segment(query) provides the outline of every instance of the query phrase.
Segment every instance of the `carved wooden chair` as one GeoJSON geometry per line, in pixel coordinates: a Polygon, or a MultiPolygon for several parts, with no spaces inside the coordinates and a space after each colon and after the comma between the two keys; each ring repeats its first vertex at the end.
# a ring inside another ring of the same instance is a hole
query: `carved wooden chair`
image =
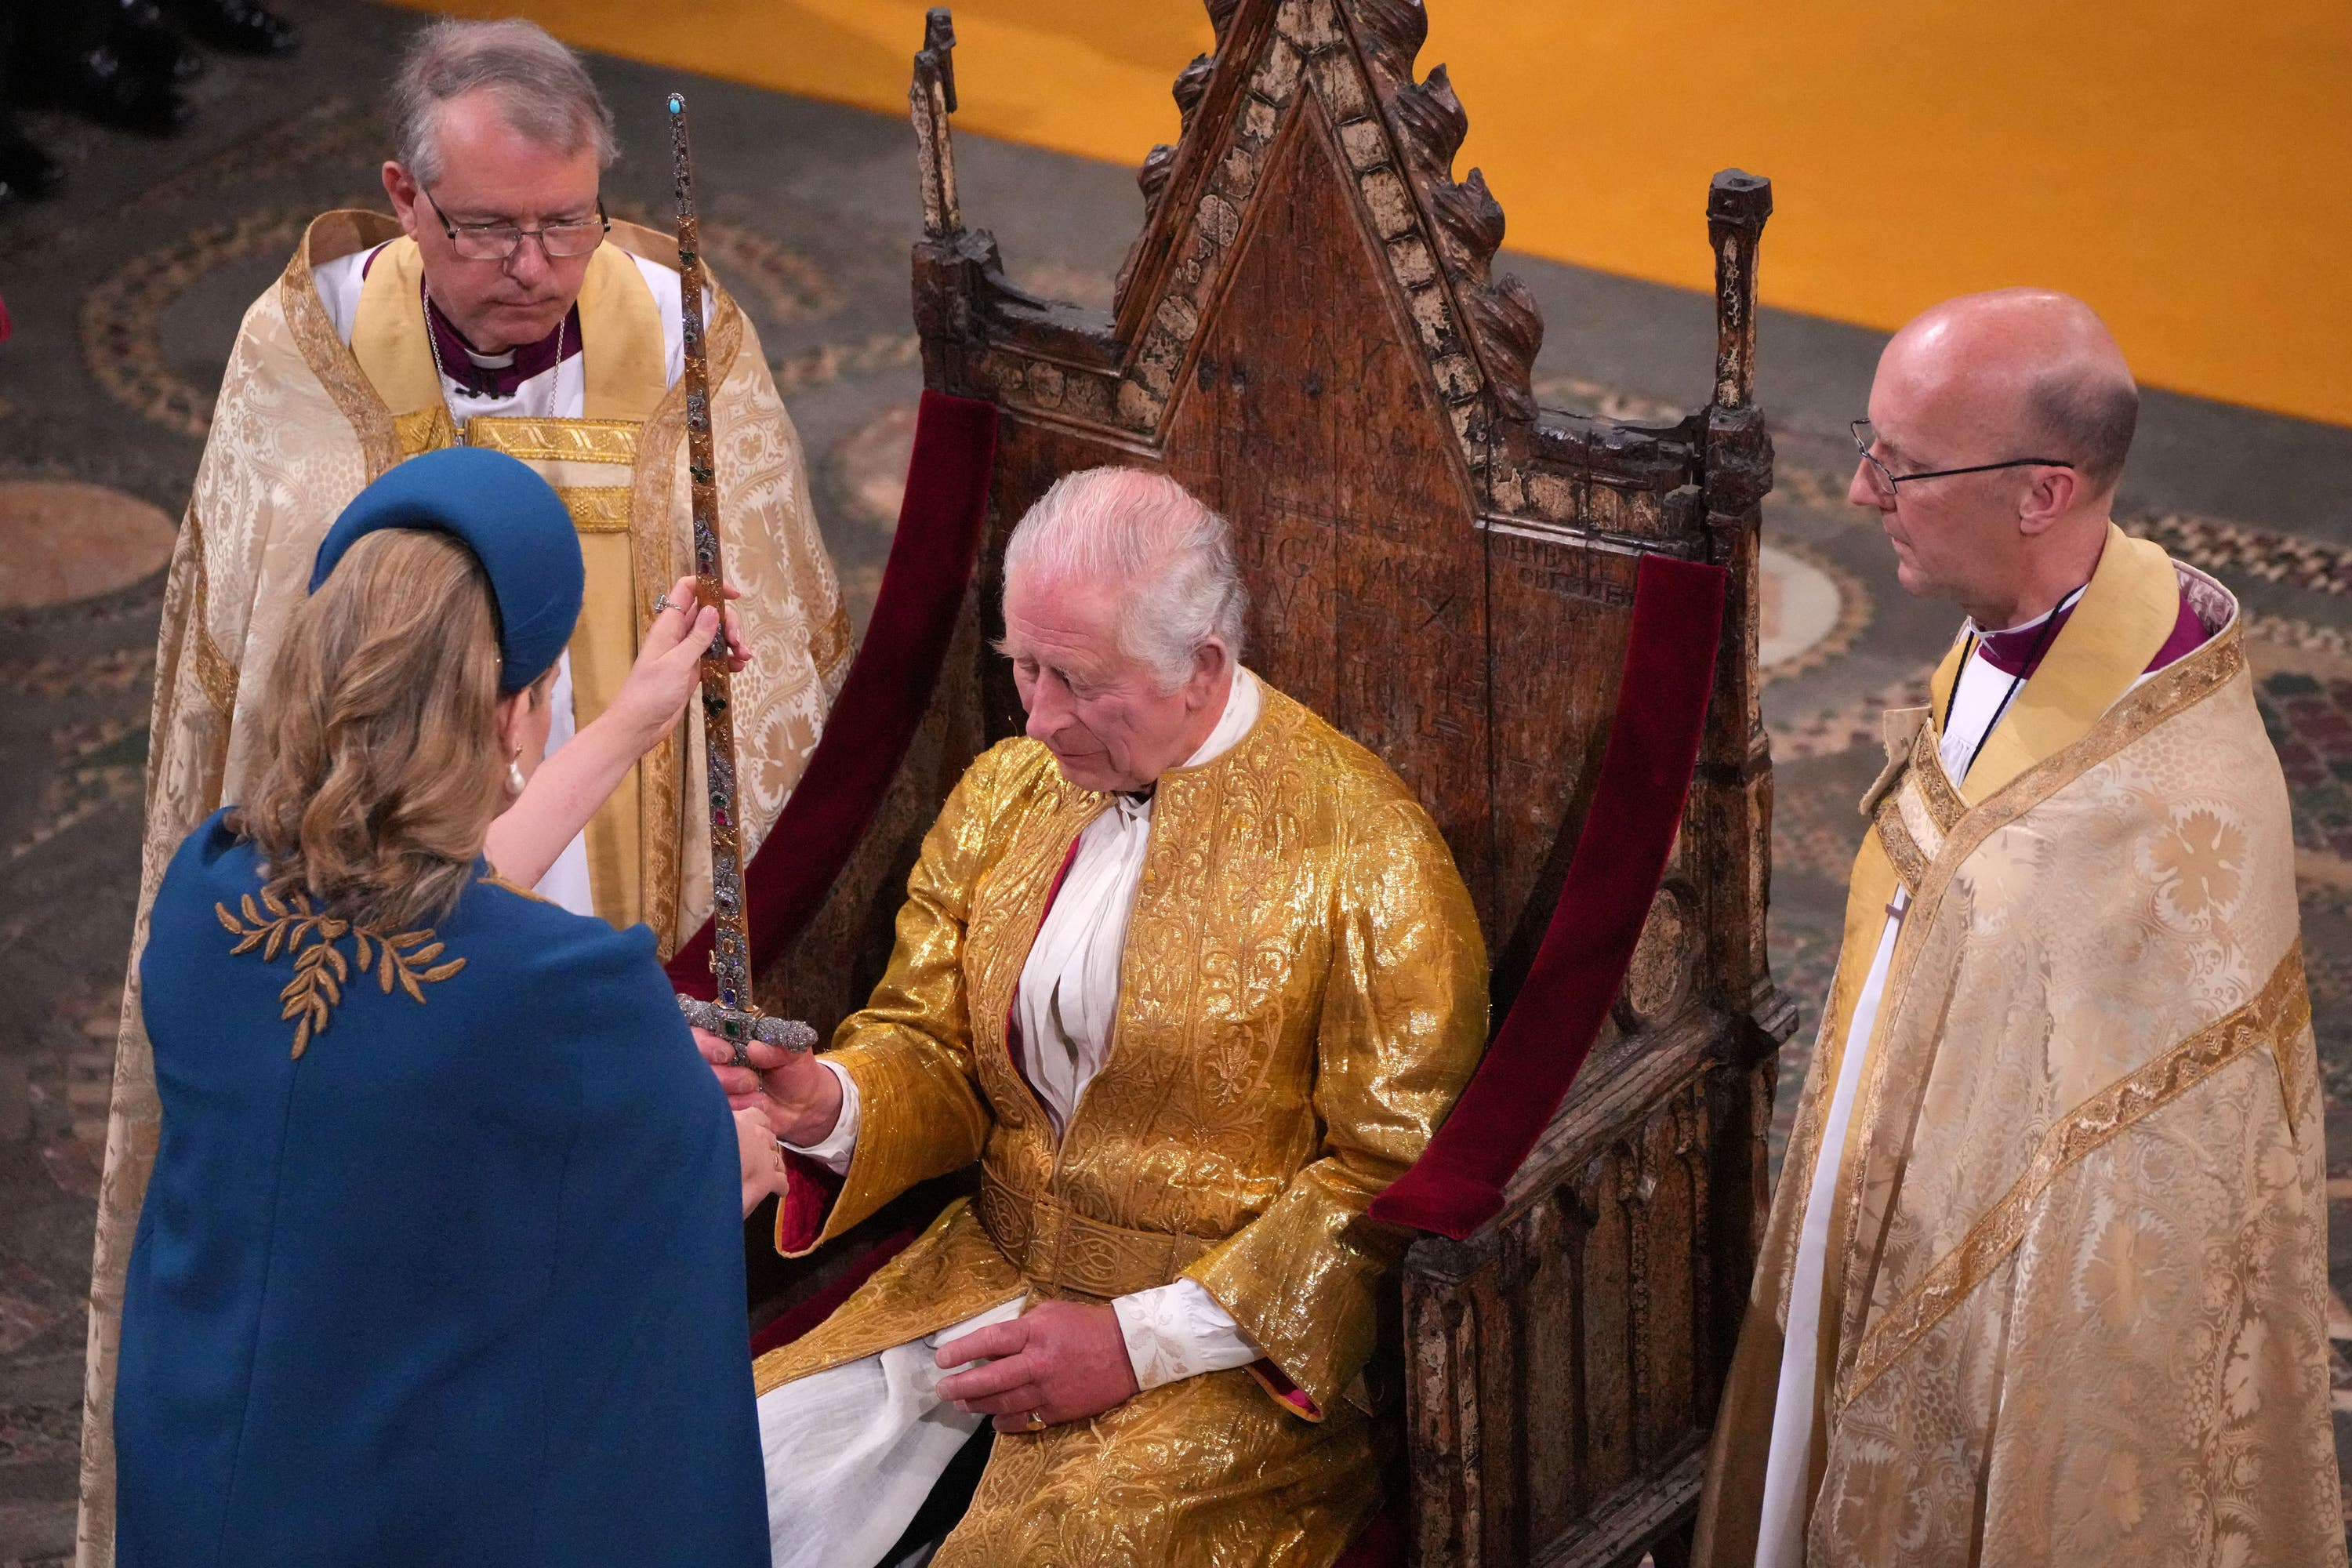
{"type": "MultiPolygon", "coordinates": [[[[763,1001],[830,1029],[878,975],[913,847],[967,760],[1022,721],[1003,661],[988,657],[1005,532],[1060,474],[1113,461],[1167,471],[1234,521],[1253,596],[1252,666],[1380,753],[1417,792],[1446,835],[1478,908],[1494,960],[1497,1042],[1448,1131],[1377,1213],[1428,1231],[1408,1252],[1375,1382],[1392,1410],[1392,1537],[1420,1564],[1672,1563],[1685,1551],[1709,1428],[1744,1305],[1761,1221],[1775,1050],[1793,1020],[1766,973],[1769,762],[1756,700],[1757,544],[1771,450],[1752,396],[1754,266],[1769,184],[1736,172],[1717,176],[1706,205],[1720,332],[1712,403],[1677,424],[1643,426],[1538,408],[1529,384],[1542,323],[1523,285],[1490,271],[1504,217],[1478,175],[1450,175],[1467,121],[1442,68],[1413,78],[1426,22],[1417,0],[1208,0],[1217,44],[1176,79],[1183,135],[1142,165],[1147,211],[1108,314],[1033,298],[1006,281],[992,237],[961,222],[950,127],[955,89],[947,13],[934,11],[911,94],[926,220],[913,270],[928,399],[908,504],[883,604],[922,598],[943,651],[926,708],[903,712],[895,774],[858,786],[865,830],[825,887],[801,889],[789,946],[762,969],[763,1001]]],[[[791,808],[839,823],[816,766],[791,808]]],[[[842,750],[870,719],[852,689],[835,713],[842,750]]],[[[803,1306],[803,1318],[846,1291],[856,1263],[803,1306]]],[[[913,1208],[868,1222],[877,1240],[918,1216],[913,1208]]]]}

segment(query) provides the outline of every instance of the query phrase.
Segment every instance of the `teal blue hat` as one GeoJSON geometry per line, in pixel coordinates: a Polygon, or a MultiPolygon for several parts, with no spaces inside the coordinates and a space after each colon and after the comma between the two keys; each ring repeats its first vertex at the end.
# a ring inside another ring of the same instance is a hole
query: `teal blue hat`
{"type": "Polygon", "coordinates": [[[467,546],[484,568],[490,587],[501,655],[501,694],[522,690],[557,661],[570,639],[584,597],[584,566],[572,517],[553,488],[525,464],[502,453],[463,447],[432,451],[397,464],[367,487],[345,508],[320,543],[308,591],[315,593],[355,540],[383,529],[423,529],[449,533],[467,546]]]}

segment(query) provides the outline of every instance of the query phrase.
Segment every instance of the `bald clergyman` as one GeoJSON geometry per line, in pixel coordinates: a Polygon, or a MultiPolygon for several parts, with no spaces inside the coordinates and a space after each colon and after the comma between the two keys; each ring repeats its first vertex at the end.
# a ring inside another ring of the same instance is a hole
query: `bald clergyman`
{"type": "Polygon", "coordinates": [[[1922,708],[1886,714],[1887,766],[1862,805],[1873,822],[1854,868],[1843,942],[1719,1421],[1697,1537],[1697,1563],[1822,1568],[2043,1564],[2344,1564],[2347,1552],[2329,1408],[2322,1125],[2285,788],[2254,703],[2237,603],[2216,581],[2115,528],[2108,512],[2137,417],[2137,391],[2105,327],[2076,300],[2021,289],[1949,301],[1905,326],[1881,358],[1849,500],[1879,514],[1909,593],[1955,602],[1968,617],[1922,708]]]}

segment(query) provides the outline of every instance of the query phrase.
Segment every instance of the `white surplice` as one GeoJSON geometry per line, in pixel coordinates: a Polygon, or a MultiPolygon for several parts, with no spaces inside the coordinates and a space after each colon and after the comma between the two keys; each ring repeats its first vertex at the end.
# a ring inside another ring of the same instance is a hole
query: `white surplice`
{"type": "MultiPolygon", "coordinates": [[[[975,1328],[1017,1316],[1027,1300],[1018,1297],[951,1329],[781,1385],[759,1400],[775,1568],[867,1568],[898,1539],[958,1449],[989,1417],[961,1413],[936,1394],[935,1350],[975,1328]]],[[[1120,795],[1086,827],[1024,965],[1015,1000],[1024,1073],[1060,1135],[1112,1049],[1120,960],[1150,837],[1151,797],[1120,795]]],[[[1250,1363],[1261,1354],[1204,1289],[1192,1280],[1180,1280],[1112,1301],[1139,1389],[1250,1363]]],[[[1238,668],[1218,723],[1183,766],[1200,766],[1230,750],[1256,723],[1264,700],[1255,676],[1238,668]]],[[[842,1085],[843,1105],[832,1134],[814,1145],[791,1147],[838,1173],[848,1167],[862,1112],[856,1086],[845,1071],[820,1058],[842,1085]]]]}

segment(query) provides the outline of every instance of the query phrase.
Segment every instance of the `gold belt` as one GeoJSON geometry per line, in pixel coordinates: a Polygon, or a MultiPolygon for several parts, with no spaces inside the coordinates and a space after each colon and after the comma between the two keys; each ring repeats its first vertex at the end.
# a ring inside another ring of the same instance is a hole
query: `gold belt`
{"type": "Polygon", "coordinates": [[[1049,1199],[1034,1197],[1007,1186],[984,1167],[976,1205],[982,1226],[998,1247],[1040,1293],[1052,1297],[1082,1296],[1104,1300],[1171,1283],[1181,1269],[1208,1251],[1212,1244],[1192,1237],[1130,1229],[1089,1218],[1049,1199]]]}

